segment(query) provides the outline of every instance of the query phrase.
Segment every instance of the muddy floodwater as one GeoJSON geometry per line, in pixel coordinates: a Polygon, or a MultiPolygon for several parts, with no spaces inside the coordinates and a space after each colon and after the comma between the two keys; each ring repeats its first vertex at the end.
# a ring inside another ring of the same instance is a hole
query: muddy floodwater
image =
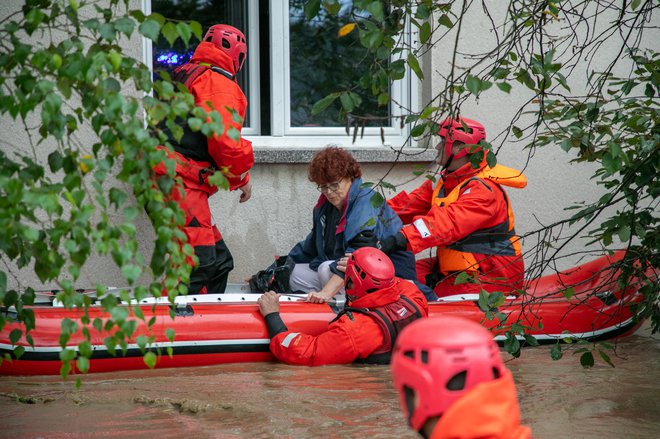
{"type": "MultiPolygon", "coordinates": [[[[79,390],[75,388],[75,379],[63,381],[57,377],[0,377],[0,410],[2,414],[1,438],[158,438],[416,438],[405,425],[387,366],[357,366],[295,367],[271,363],[253,363],[182,369],[170,369],[86,375],[79,390]]],[[[516,379],[524,424],[531,426],[536,438],[660,438],[660,336],[651,334],[647,324],[636,334],[617,342],[616,352],[610,355],[616,367],[612,368],[597,357],[594,368],[582,370],[577,357],[569,352],[559,361],[550,360],[548,346],[524,350],[521,358],[506,362],[516,379]]]]}

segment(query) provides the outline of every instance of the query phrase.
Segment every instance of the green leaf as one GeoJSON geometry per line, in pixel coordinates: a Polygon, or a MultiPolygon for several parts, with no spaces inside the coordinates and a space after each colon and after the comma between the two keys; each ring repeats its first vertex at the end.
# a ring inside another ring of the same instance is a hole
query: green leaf
{"type": "Polygon", "coordinates": [[[129,285],[133,285],[137,281],[140,276],[142,272],[141,268],[139,266],[132,264],[127,264],[121,267],[121,271],[124,278],[128,281],[129,285]]]}
{"type": "Polygon", "coordinates": [[[187,24],[183,22],[179,22],[176,26],[176,29],[179,35],[186,46],[189,44],[190,39],[192,35],[191,27],[187,24]]]}
{"type": "Polygon", "coordinates": [[[501,312],[496,312],[495,315],[501,324],[505,324],[508,319],[509,315],[505,313],[501,312]]]}
{"type": "MultiPolygon", "coordinates": [[[[20,359],[23,354],[24,354],[25,350],[26,349],[22,346],[16,346],[13,351],[14,356],[16,359],[20,359]]],[[[1,363],[1,358],[0,361],[1,363]]]]}
{"type": "Polygon", "coordinates": [[[519,341],[515,335],[511,332],[507,332],[504,344],[505,351],[509,353],[516,358],[520,356],[521,349],[521,345],[519,341]]]}
{"type": "Polygon", "coordinates": [[[304,10],[305,16],[307,20],[311,20],[318,15],[318,13],[320,9],[321,4],[321,0],[309,0],[305,3],[304,10]]]}
{"type": "Polygon", "coordinates": [[[415,17],[419,19],[424,20],[428,19],[431,15],[431,10],[426,5],[422,4],[418,4],[415,13],[415,17]]]}
{"type": "Polygon", "coordinates": [[[172,47],[179,35],[177,27],[174,23],[170,22],[166,22],[161,31],[162,35],[168,42],[172,47]]]}
{"type": "Polygon", "coordinates": [[[371,204],[374,208],[378,208],[382,206],[383,205],[385,201],[383,196],[378,192],[374,192],[370,199],[371,204]]]}
{"type": "Polygon", "coordinates": [[[427,21],[425,21],[419,30],[420,36],[420,42],[423,43],[427,43],[432,34],[431,24],[427,21]]]}
{"type": "Polygon", "coordinates": [[[444,26],[448,28],[452,28],[454,25],[451,20],[447,14],[444,14],[439,17],[438,22],[439,25],[444,26]]]}
{"type": "Polygon", "coordinates": [[[383,6],[381,2],[382,1],[373,1],[367,5],[367,9],[377,21],[381,21],[381,23],[384,19],[384,13],[383,6]]]}
{"type": "MultiPolygon", "coordinates": [[[[488,293],[484,290],[482,289],[479,293],[479,298],[477,304],[478,305],[480,310],[484,312],[488,311],[490,308],[488,302],[488,293]]],[[[457,277],[457,282],[458,280],[458,275],[457,277]]],[[[459,273],[461,274],[465,273],[463,272],[464,273],[459,273]]]]}
{"type": "Polygon", "coordinates": [[[339,0],[326,0],[324,1],[323,2],[323,6],[326,11],[332,15],[335,16],[339,13],[341,9],[341,4],[337,1],[339,0]]]}
{"type": "Polygon", "coordinates": [[[563,356],[561,345],[558,343],[554,345],[553,346],[550,351],[551,358],[556,361],[557,360],[561,359],[563,356]]]}
{"type": "Polygon", "coordinates": [[[522,130],[518,127],[514,125],[513,127],[512,125],[512,132],[517,139],[520,139],[523,135],[523,134],[522,130]]]}
{"type": "Polygon", "coordinates": [[[523,336],[527,344],[534,347],[539,346],[539,343],[537,339],[533,336],[528,334],[524,334],[523,336]]]}
{"type": "Polygon", "coordinates": [[[240,133],[237,129],[232,126],[227,131],[227,137],[228,137],[235,142],[239,143],[240,139],[240,133]]]}
{"type": "Polygon", "coordinates": [[[61,350],[59,354],[60,359],[62,362],[66,362],[74,360],[76,356],[76,354],[74,350],[68,348],[64,348],[66,349],[61,350]]]}
{"type": "Polygon", "coordinates": [[[421,69],[418,61],[415,55],[411,52],[408,55],[407,60],[408,64],[415,73],[417,77],[421,80],[425,79],[424,78],[423,73],[421,69]]]}
{"type": "Polygon", "coordinates": [[[113,71],[117,72],[120,69],[122,60],[122,56],[117,52],[113,50],[111,50],[108,54],[107,56],[113,68],[113,71]]]}
{"type": "Polygon", "coordinates": [[[145,364],[151,369],[155,368],[157,356],[151,351],[149,351],[144,355],[143,359],[145,364]]]}
{"type": "Polygon", "coordinates": [[[340,99],[342,106],[342,108],[348,113],[352,112],[354,108],[354,104],[352,99],[350,97],[349,93],[343,93],[340,95],[340,99]]]}
{"type": "Polygon", "coordinates": [[[474,76],[470,75],[468,75],[465,84],[467,89],[474,95],[478,95],[481,89],[481,80],[478,78],[474,76]]]}
{"type": "Polygon", "coordinates": [[[330,95],[326,96],[318,101],[314,104],[311,111],[312,115],[317,115],[323,111],[335,101],[340,94],[338,93],[331,93],[330,95]]]}
{"type": "Polygon", "coordinates": [[[651,84],[647,83],[645,86],[645,91],[644,93],[646,97],[650,98],[654,98],[655,96],[655,92],[654,88],[651,84]]]}
{"type": "Polygon", "coordinates": [[[48,160],[49,166],[52,172],[56,172],[60,170],[62,168],[63,162],[63,158],[60,152],[59,151],[55,151],[48,155],[48,160]]]}
{"type": "Polygon", "coordinates": [[[508,83],[496,83],[496,84],[498,88],[506,93],[510,93],[512,86],[508,83]]]}
{"type": "Polygon", "coordinates": [[[602,350],[598,350],[598,352],[602,359],[613,368],[615,367],[614,363],[612,362],[608,354],[602,350]]]}
{"type": "Polygon", "coordinates": [[[99,33],[103,38],[104,39],[108,41],[113,41],[115,38],[115,34],[116,32],[114,27],[112,23],[101,23],[98,28],[99,33]]]}
{"type": "Polygon", "coordinates": [[[127,17],[122,17],[114,22],[114,28],[119,32],[124,33],[127,37],[131,36],[134,30],[135,26],[135,22],[131,19],[127,17]]]}
{"type": "Polygon", "coordinates": [[[148,337],[144,335],[141,335],[136,338],[136,343],[142,352],[144,352],[145,351],[148,340],[148,337]]]}
{"type": "Polygon", "coordinates": [[[19,329],[14,329],[10,332],[9,336],[10,342],[14,345],[19,341],[22,335],[22,331],[19,329]]]}
{"type": "MultiPolygon", "coordinates": [[[[366,30],[360,29],[360,41],[363,46],[369,49],[374,50],[380,46],[383,42],[385,38],[385,35],[383,31],[376,27],[366,30]]],[[[395,65],[392,63],[391,68],[395,65]]]]}
{"type": "Polygon", "coordinates": [[[225,190],[229,190],[229,182],[226,177],[222,172],[216,172],[207,178],[210,184],[220,189],[225,190]]]}
{"type": "Polygon", "coordinates": [[[585,368],[588,368],[593,367],[594,363],[594,358],[592,352],[588,351],[581,355],[580,360],[581,365],[585,368]]]}
{"type": "Polygon", "coordinates": [[[140,34],[153,41],[157,41],[160,33],[161,25],[160,23],[152,19],[148,19],[140,24],[139,29],[140,34]]]}
{"type": "Polygon", "coordinates": [[[495,154],[490,150],[489,150],[486,155],[486,161],[489,167],[493,168],[493,167],[497,165],[497,159],[495,154]]]}
{"type": "Polygon", "coordinates": [[[631,234],[631,230],[630,226],[626,225],[622,226],[618,229],[618,235],[619,239],[622,243],[626,243],[630,240],[631,234]]]}
{"type": "Polygon", "coordinates": [[[202,40],[202,33],[203,29],[201,24],[199,22],[195,21],[191,21],[190,23],[190,27],[193,33],[198,40],[202,40]]]}
{"type": "Polygon", "coordinates": [[[430,117],[434,112],[438,111],[439,108],[435,106],[429,106],[425,108],[424,108],[422,112],[419,114],[419,118],[422,119],[426,119],[430,117]]]}
{"type": "Polygon", "coordinates": [[[467,272],[464,271],[457,274],[454,281],[454,285],[458,285],[462,284],[469,283],[472,281],[472,276],[467,272]]]}
{"type": "Polygon", "coordinates": [[[194,132],[198,132],[201,128],[203,123],[202,119],[194,117],[192,117],[188,119],[188,125],[190,129],[194,132]]]}
{"type": "Polygon", "coordinates": [[[83,356],[79,356],[76,361],[76,365],[79,370],[83,373],[87,373],[89,372],[90,362],[88,358],[83,356]]]}
{"type": "Polygon", "coordinates": [[[426,130],[427,124],[425,121],[424,123],[420,123],[413,127],[411,131],[411,136],[416,138],[422,136],[426,130]]]}

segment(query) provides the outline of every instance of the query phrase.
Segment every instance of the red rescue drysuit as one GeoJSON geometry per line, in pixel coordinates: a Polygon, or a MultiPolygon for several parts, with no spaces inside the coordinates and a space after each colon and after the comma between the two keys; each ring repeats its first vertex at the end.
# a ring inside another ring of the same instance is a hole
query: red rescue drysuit
{"type": "Polygon", "coordinates": [[[531,435],[530,427],[520,426],[520,411],[517,399],[515,386],[510,370],[505,370],[503,376],[496,380],[480,383],[451,405],[443,414],[434,429],[430,439],[529,439],[531,435]]]}
{"type": "MultiPolygon", "coordinates": [[[[247,99],[235,80],[234,66],[230,57],[210,42],[202,42],[196,49],[190,62],[179,67],[173,72],[173,79],[183,83],[194,97],[196,105],[209,111],[214,110],[220,114],[225,128],[223,133],[208,138],[200,132],[194,132],[184,125],[184,137],[179,141],[169,136],[175,152],[165,150],[176,162],[176,174],[181,179],[184,195],[176,188],[171,194],[186,214],[184,231],[199,260],[199,265],[192,271],[189,287],[189,294],[202,292],[223,293],[226,286],[228,274],[233,268],[233,259],[217,227],[213,224],[208,199],[218,188],[208,183],[208,176],[220,169],[228,181],[230,190],[236,190],[249,182],[249,171],[255,162],[251,142],[239,137],[236,141],[228,135],[229,130],[241,131],[242,125],[234,115],[240,116],[240,122],[244,119],[247,106],[247,99]]],[[[161,165],[155,168],[157,173],[164,174],[165,168],[161,165]]]]}
{"type": "Polygon", "coordinates": [[[288,364],[314,366],[329,364],[348,364],[356,361],[375,362],[380,363],[389,361],[389,355],[399,331],[408,324],[417,319],[428,315],[428,305],[424,296],[412,282],[397,278],[392,286],[366,295],[350,303],[351,310],[329,324],[327,331],[317,336],[313,336],[297,332],[285,331],[273,336],[270,345],[271,351],[277,359],[288,364]]]}
{"type": "Polygon", "coordinates": [[[392,207],[406,225],[401,231],[408,241],[410,249],[416,254],[428,248],[438,247],[436,257],[417,261],[417,270],[420,281],[427,282],[435,272],[438,283],[432,286],[438,296],[466,293],[478,293],[482,288],[488,291],[509,291],[523,288],[524,266],[519,239],[515,234],[513,209],[502,185],[517,188],[526,187],[526,177],[519,171],[499,165],[490,168],[483,162],[480,168],[474,169],[469,163],[452,172],[445,172],[435,186],[428,180],[410,194],[403,192],[388,200],[388,204],[392,207]],[[465,270],[477,281],[454,285],[455,275],[465,270]]]}

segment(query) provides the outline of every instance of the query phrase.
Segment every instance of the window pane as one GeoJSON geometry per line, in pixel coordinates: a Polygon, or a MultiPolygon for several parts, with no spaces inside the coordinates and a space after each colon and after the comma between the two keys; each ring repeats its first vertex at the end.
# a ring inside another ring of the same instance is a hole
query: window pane
{"type": "MultiPolygon", "coordinates": [[[[204,35],[210,26],[217,24],[229,24],[241,30],[246,36],[249,29],[248,24],[247,2],[240,0],[152,0],[152,11],[160,14],[170,19],[190,21],[191,20],[198,21],[202,26],[204,35]]],[[[196,46],[200,42],[193,36],[190,42],[190,47],[185,47],[180,39],[176,40],[174,47],[170,46],[166,39],[161,36],[152,49],[154,76],[160,71],[170,72],[180,65],[190,60],[196,46]]],[[[249,57],[237,76],[238,83],[248,98],[248,103],[250,99],[248,86],[249,57]]],[[[249,126],[248,113],[244,125],[249,126]]]]}
{"type": "MultiPolygon", "coordinates": [[[[310,22],[305,17],[303,9],[305,0],[290,0],[289,34],[290,54],[291,127],[325,126],[336,127],[345,125],[345,119],[340,115],[341,105],[338,98],[330,107],[313,117],[310,110],[316,102],[330,93],[353,89],[363,75],[368,72],[374,58],[360,43],[357,29],[342,38],[338,38],[338,31],[343,24],[347,23],[353,5],[351,0],[340,0],[341,9],[337,16],[330,15],[322,7],[316,18],[310,22]]],[[[355,113],[364,116],[376,116],[373,120],[367,121],[366,126],[391,126],[390,110],[389,106],[378,106],[376,97],[358,90],[363,102],[355,113]]]]}

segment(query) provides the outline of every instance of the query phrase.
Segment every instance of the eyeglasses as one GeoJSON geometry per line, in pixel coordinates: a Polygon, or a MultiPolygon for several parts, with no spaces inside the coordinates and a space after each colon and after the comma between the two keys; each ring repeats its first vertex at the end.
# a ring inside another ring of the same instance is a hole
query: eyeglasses
{"type": "Polygon", "coordinates": [[[332,192],[336,192],[338,191],[340,186],[341,180],[339,181],[322,185],[317,185],[317,189],[321,192],[324,193],[332,192]]]}

